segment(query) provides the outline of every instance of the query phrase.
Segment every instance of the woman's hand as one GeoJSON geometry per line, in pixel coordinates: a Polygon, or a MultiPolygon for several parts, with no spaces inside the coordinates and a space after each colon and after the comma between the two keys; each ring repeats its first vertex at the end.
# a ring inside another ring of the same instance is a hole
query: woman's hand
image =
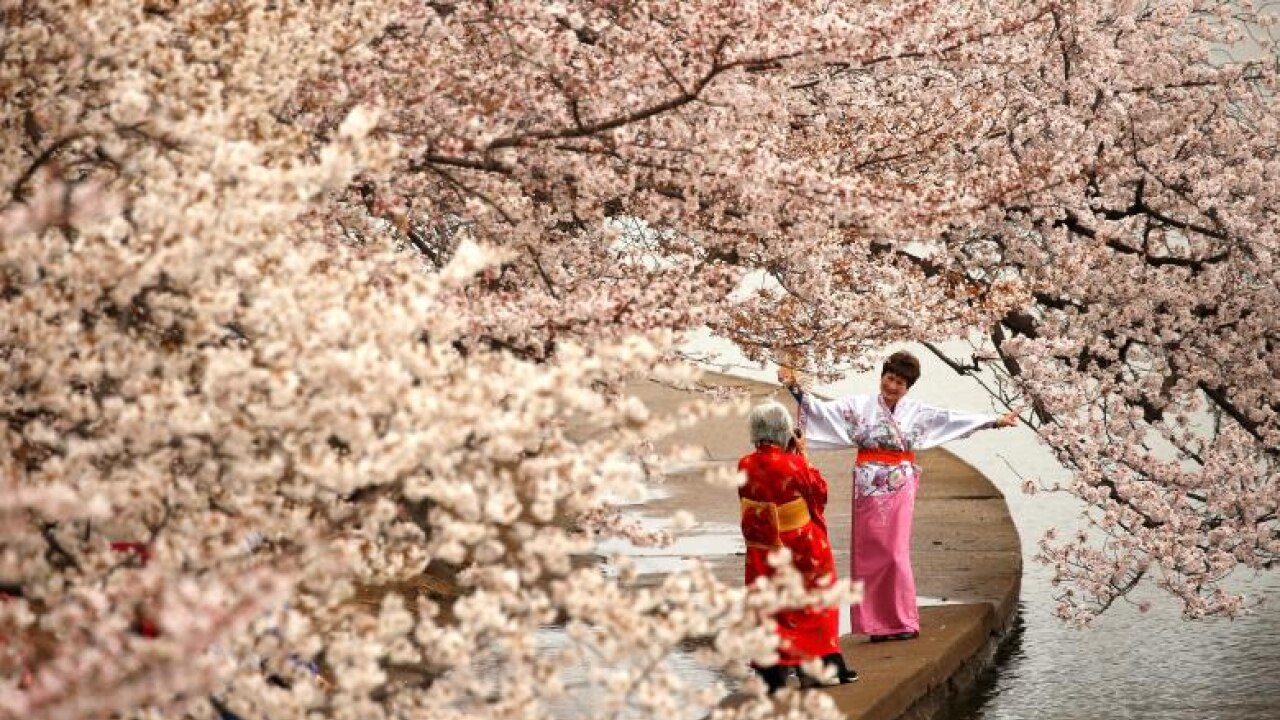
{"type": "Polygon", "coordinates": [[[791,443],[791,452],[807,459],[807,442],[803,436],[798,431],[791,443]]]}
{"type": "Polygon", "coordinates": [[[798,395],[808,391],[811,382],[808,376],[792,367],[788,366],[780,366],[777,372],[777,378],[779,383],[786,389],[794,395],[798,395]]]}
{"type": "Polygon", "coordinates": [[[780,366],[777,372],[777,378],[779,383],[784,387],[790,389],[798,388],[799,384],[795,370],[789,367],[784,366],[780,366]]]}
{"type": "Polygon", "coordinates": [[[1002,428],[1011,427],[1017,424],[1019,420],[1019,414],[1023,408],[1019,407],[1011,410],[1007,413],[999,417],[995,422],[995,428],[1002,428]]]}

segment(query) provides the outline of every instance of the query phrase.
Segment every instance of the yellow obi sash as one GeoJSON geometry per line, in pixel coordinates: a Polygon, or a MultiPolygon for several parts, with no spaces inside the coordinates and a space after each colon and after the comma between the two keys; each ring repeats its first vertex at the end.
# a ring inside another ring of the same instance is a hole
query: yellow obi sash
{"type": "Polygon", "coordinates": [[[804,498],[798,498],[783,504],[750,500],[745,498],[740,498],[744,539],[749,547],[773,548],[782,546],[780,534],[801,528],[810,522],[810,515],[804,498]]]}

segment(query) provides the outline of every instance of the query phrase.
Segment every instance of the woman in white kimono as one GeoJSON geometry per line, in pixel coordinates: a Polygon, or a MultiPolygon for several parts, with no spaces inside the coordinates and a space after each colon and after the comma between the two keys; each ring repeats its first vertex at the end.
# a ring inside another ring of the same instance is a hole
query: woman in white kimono
{"type": "Polygon", "coordinates": [[[910,554],[912,523],[921,470],[915,461],[915,451],[934,447],[984,428],[1013,426],[1017,420],[1016,410],[1002,416],[961,412],[929,406],[903,397],[920,376],[920,362],[908,352],[896,352],[883,363],[879,394],[855,395],[831,401],[820,400],[802,390],[789,370],[780,371],[779,377],[796,398],[799,405],[799,424],[811,450],[859,448],[854,472],[853,519],[850,578],[864,582],[863,602],[850,608],[852,631],[870,636],[871,642],[912,639],[919,635],[919,617],[910,554]]]}

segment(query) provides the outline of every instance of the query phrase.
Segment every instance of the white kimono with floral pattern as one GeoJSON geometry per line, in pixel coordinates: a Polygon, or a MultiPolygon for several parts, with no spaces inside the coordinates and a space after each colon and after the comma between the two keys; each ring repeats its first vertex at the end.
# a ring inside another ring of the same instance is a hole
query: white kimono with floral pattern
{"type": "MultiPolygon", "coordinates": [[[[864,583],[864,601],[850,609],[853,631],[869,635],[890,635],[919,631],[919,618],[910,559],[911,529],[920,474],[918,465],[905,461],[898,463],[864,462],[856,465],[853,475],[853,540],[850,576],[864,583]]],[[[800,424],[811,450],[858,448],[910,451],[926,449],[966,436],[979,429],[994,427],[995,415],[968,413],[934,407],[904,397],[891,413],[878,394],[856,395],[826,402],[806,393],[798,394],[800,424]]]]}

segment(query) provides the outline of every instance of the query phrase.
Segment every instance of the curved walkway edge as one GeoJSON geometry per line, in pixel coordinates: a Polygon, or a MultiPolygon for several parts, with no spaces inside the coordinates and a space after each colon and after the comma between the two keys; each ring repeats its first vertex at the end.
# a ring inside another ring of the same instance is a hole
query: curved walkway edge
{"type": "MultiPolygon", "coordinates": [[[[1017,611],[1022,569],[1020,541],[1003,495],[985,476],[950,452],[934,449],[921,454],[922,484],[917,500],[913,542],[913,562],[921,604],[922,636],[912,641],[870,644],[863,635],[843,635],[842,648],[848,661],[861,674],[859,682],[826,690],[846,717],[861,720],[931,720],[964,697],[992,662],[996,651],[1010,633],[1017,611]]],[[[847,573],[849,552],[852,452],[814,453],[811,458],[828,480],[831,489],[827,516],[841,574],[847,573]]],[[[666,479],[670,495],[651,504],[656,511],[689,509],[702,521],[723,526],[737,524],[737,499],[697,482],[673,474],[666,479]]],[[[735,462],[748,448],[745,417],[736,413],[706,420],[674,442],[701,446],[708,463],[735,462]]],[[[692,393],[648,382],[637,382],[629,389],[659,414],[673,413],[696,396],[692,393]]],[[[708,372],[702,382],[745,392],[756,402],[772,397],[791,407],[795,402],[778,386],[708,372]]],[[[742,558],[732,554],[705,558],[725,580],[741,582],[742,558]]]]}

